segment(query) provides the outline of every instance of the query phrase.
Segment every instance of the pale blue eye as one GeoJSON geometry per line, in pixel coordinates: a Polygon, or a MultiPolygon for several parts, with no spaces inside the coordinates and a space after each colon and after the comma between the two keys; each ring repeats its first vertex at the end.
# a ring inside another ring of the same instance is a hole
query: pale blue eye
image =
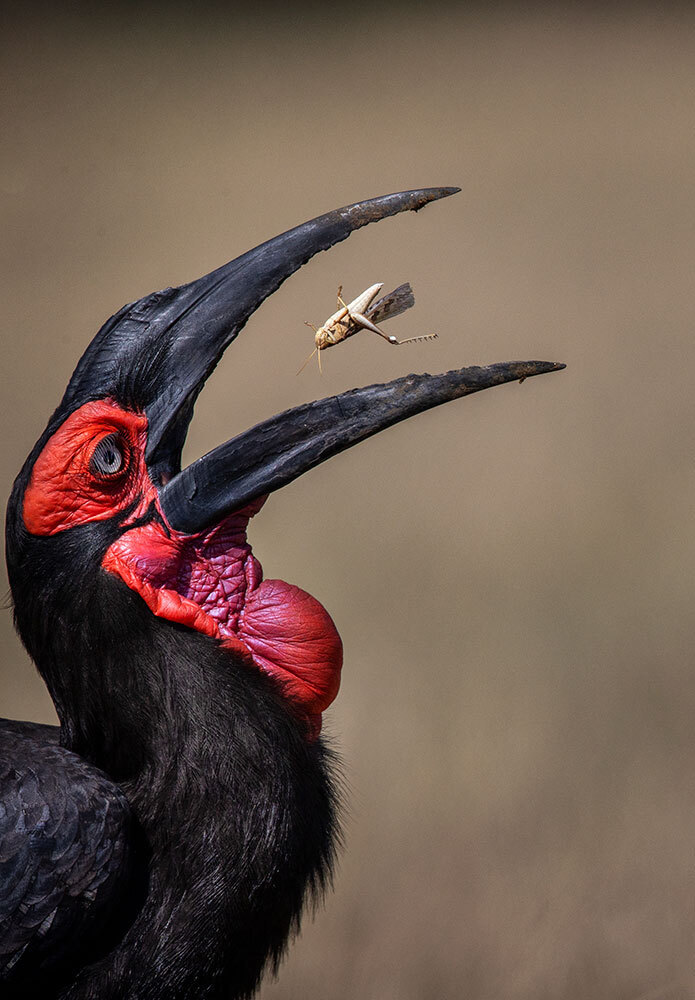
{"type": "Polygon", "coordinates": [[[121,472],[125,465],[125,457],[123,444],[119,433],[112,433],[101,440],[95,448],[90,461],[90,471],[99,476],[112,476],[121,472]]]}

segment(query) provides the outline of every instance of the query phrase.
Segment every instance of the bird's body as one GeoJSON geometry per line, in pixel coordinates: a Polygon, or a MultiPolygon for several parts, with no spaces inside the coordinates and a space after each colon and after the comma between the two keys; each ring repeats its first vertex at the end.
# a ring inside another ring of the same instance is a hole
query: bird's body
{"type": "MultiPolygon", "coordinates": [[[[0,818],[0,852],[8,873],[4,879],[8,990],[18,983],[18,998],[30,982],[45,998],[223,998],[251,995],[266,962],[278,960],[306,897],[322,889],[330,876],[337,829],[330,757],[319,739],[306,739],[305,726],[287,706],[278,684],[211,638],[156,616],[112,573],[98,573],[90,589],[72,587],[69,580],[89,578],[94,539],[75,540],[67,531],[52,539],[51,563],[56,559],[55,544],[69,547],[57,560],[66,572],[54,607],[17,592],[17,624],[49,685],[61,715],[62,729],[11,722],[0,724],[0,756],[5,767],[0,792],[7,811],[0,818]],[[61,660],[68,633],[71,637],[71,663],[61,660]],[[24,885],[33,868],[41,869],[28,892],[24,885]]],[[[88,535],[112,529],[104,522],[75,529],[88,535]]]]}
{"type": "Polygon", "coordinates": [[[265,967],[278,961],[307,901],[329,882],[337,839],[335,764],[320,735],[321,716],[338,691],[343,652],[336,627],[318,601],[284,581],[265,580],[245,535],[248,522],[270,493],[332,455],[422,409],[493,385],[562,367],[542,362],[511,363],[432,376],[413,376],[297,407],[229,441],[181,471],[181,453],[195,400],[222,353],[263,299],[303,263],[365,224],[453,193],[453,189],[428,189],[357,203],[292,230],[188,285],[153,294],[125,307],[105,324],[83,354],[63,398],[16,480],[7,513],[6,547],[16,626],[56,705],[59,728],[0,720],[0,995],[6,1000],[36,995],[45,1000],[230,1000],[251,996],[265,967]]]}
{"type": "MultiPolygon", "coordinates": [[[[175,626],[163,622],[153,648],[146,650],[152,688],[133,692],[124,718],[110,716],[110,733],[80,734],[81,755],[58,745],[58,729],[6,722],[0,725],[0,755],[5,816],[0,824],[3,865],[3,957],[8,961],[27,945],[8,974],[8,984],[32,982],[42,997],[228,997],[230,980],[241,995],[252,992],[267,957],[278,958],[307,893],[322,886],[329,874],[334,842],[334,803],[326,756],[320,741],[308,742],[267,681],[243,667],[235,670],[212,640],[194,634],[181,636],[175,626]],[[21,892],[28,875],[32,875],[32,893],[21,892]]],[[[143,638],[140,629],[131,630],[133,643],[143,638]]],[[[131,652],[123,648],[123,664],[131,652]]]]}

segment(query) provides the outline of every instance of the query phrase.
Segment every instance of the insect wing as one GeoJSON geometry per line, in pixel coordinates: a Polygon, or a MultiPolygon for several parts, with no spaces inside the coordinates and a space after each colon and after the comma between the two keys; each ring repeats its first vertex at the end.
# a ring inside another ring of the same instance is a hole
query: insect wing
{"type": "Polygon", "coordinates": [[[367,309],[369,305],[382,289],[384,283],[377,283],[367,289],[351,302],[347,306],[348,313],[366,313],[367,309]]]}
{"type": "Polygon", "coordinates": [[[365,315],[375,324],[399,315],[414,305],[414,296],[411,284],[407,282],[381,298],[365,310],[365,315]]]}

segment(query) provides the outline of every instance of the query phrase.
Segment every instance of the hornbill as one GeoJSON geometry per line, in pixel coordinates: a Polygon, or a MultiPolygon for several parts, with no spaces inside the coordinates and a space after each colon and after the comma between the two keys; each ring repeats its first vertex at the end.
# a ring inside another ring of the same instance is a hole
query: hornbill
{"type": "Polygon", "coordinates": [[[333,757],[320,735],[321,715],[337,694],[342,660],[341,640],[329,615],[312,596],[280,580],[266,580],[246,538],[247,524],[271,493],[338,452],[421,410],[491,386],[564,367],[554,363],[522,362],[396,379],[290,409],[235,437],[181,470],[181,454],[196,398],[221,356],[259,304],[305,262],[366,224],[455,193],[454,187],[391,194],[331,212],[278,236],[192,283],[160,291],[127,305],[106,322],[82,355],[61,401],[14,484],[7,511],[6,552],[17,631],[52,694],[60,727],[6,720],[0,723],[0,987],[2,997],[83,998],[234,998],[252,995],[267,964],[276,965],[307,901],[321,892],[330,878],[338,832],[333,757]]]}

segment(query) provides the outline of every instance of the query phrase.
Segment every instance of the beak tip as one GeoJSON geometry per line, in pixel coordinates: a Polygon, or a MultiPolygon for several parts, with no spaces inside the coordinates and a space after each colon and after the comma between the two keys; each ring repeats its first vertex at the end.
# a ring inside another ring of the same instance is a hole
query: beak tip
{"type": "Polygon", "coordinates": [[[510,363],[518,368],[523,377],[528,377],[533,375],[544,374],[566,369],[566,364],[561,362],[539,361],[527,361],[525,362],[516,362],[510,363]]]}
{"type": "Polygon", "coordinates": [[[414,212],[417,212],[433,201],[443,199],[461,192],[461,188],[454,186],[443,186],[412,191],[413,203],[411,207],[414,212]]]}

